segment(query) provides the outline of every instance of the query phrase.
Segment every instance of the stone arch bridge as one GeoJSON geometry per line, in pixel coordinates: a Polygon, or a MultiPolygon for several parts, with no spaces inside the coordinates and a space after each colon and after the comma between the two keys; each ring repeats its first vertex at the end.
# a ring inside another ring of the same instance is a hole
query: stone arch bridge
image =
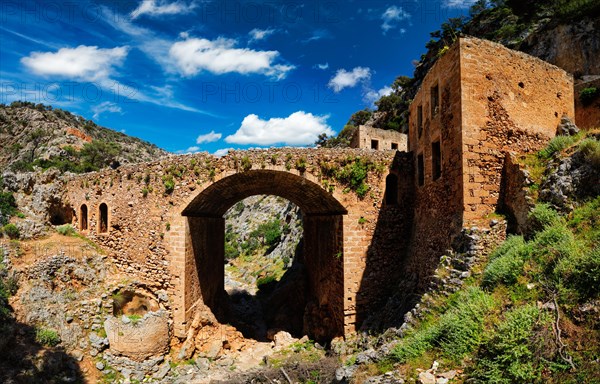
{"type": "Polygon", "coordinates": [[[175,337],[184,337],[195,312],[208,308],[218,313],[224,293],[224,213],[241,199],[258,194],[278,195],[289,200],[302,209],[304,221],[303,261],[306,268],[312,309],[304,315],[304,329],[315,338],[328,339],[354,331],[378,302],[380,292],[398,277],[408,220],[400,196],[404,195],[396,173],[403,159],[399,152],[344,149],[272,149],[232,152],[220,159],[206,154],[172,156],[156,162],[137,164],[72,177],[66,184],[65,199],[75,212],[73,223],[81,232],[101,245],[122,273],[154,290],[164,290],[168,293],[175,337]]]}

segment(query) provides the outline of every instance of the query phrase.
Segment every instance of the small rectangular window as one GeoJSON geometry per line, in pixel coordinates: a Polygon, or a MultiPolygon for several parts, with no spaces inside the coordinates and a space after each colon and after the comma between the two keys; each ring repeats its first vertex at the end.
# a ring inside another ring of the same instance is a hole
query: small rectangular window
{"type": "Polygon", "coordinates": [[[418,182],[419,186],[423,186],[425,177],[424,176],[424,161],[423,154],[419,154],[417,160],[417,168],[418,182]]]}
{"type": "Polygon", "coordinates": [[[377,140],[371,140],[371,149],[373,149],[378,150],[379,148],[379,141],[377,140]]]}
{"type": "Polygon", "coordinates": [[[417,109],[417,121],[418,137],[419,139],[422,135],[423,127],[423,110],[422,106],[418,106],[417,109]]]}
{"type": "Polygon", "coordinates": [[[396,143],[391,143],[391,149],[394,150],[398,150],[398,144],[396,143]]]}
{"type": "Polygon", "coordinates": [[[442,172],[441,149],[440,142],[438,141],[432,143],[432,174],[433,180],[436,180],[440,178],[442,172]]]}
{"type": "Polygon", "coordinates": [[[439,110],[439,86],[437,85],[431,88],[431,114],[432,118],[437,115],[437,114],[439,110]]]}

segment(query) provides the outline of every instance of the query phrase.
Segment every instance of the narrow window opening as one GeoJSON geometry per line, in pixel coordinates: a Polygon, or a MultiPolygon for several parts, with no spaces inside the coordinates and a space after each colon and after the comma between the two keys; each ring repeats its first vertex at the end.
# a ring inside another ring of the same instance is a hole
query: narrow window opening
{"type": "Polygon", "coordinates": [[[379,141],[377,140],[371,140],[371,149],[373,149],[378,150],[379,148],[379,141]]]}
{"type": "Polygon", "coordinates": [[[100,233],[104,233],[108,232],[108,208],[106,204],[102,203],[99,208],[100,218],[99,224],[99,228],[98,229],[100,233]]]}
{"type": "Polygon", "coordinates": [[[385,197],[386,205],[396,205],[398,201],[398,180],[397,176],[393,174],[389,174],[386,178],[386,186],[385,197]]]}
{"type": "Polygon", "coordinates": [[[88,209],[86,204],[83,204],[80,209],[80,230],[85,232],[88,228],[88,209]]]}
{"type": "Polygon", "coordinates": [[[418,182],[419,186],[423,186],[424,184],[424,161],[423,154],[419,154],[417,160],[417,168],[418,182]]]}
{"type": "Polygon", "coordinates": [[[422,135],[423,127],[423,110],[422,106],[418,106],[417,109],[417,121],[418,137],[419,139],[422,135]]]}
{"type": "Polygon", "coordinates": [[[441,149],[440,142],[438,141],[432,143],[432,172],[433,180],[438,180],[441,176],[442,170],[441,153],[441,149]]]}
{"type": "Polygon", "coordinates": [[[398,144],[396,143],[391,143],[391,149],[394,150],[398,150],[398,144]]]}
{"type": "Polygon", "coordinates": [[[439,87],[440,86],[436,85],[435,86],[431,88],[431,114],[432,118],[437,115],[437,114],[439,110],[439,87]]]}

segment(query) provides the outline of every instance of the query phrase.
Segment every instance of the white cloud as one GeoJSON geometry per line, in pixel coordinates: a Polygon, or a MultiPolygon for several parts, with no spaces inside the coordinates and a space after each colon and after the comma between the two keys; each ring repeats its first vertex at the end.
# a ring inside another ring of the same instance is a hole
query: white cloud
{"type": "Polygon", "coordinates": [[[447,8],[461,8],[463,9],[471,7],[478,0],[446,0],[443,2],[443,6],[447,8]]]}
{"type": "Polygon", "coordinates": [[[222,148],[224,149],[220,149],[214,152],[214,156],[219,157],[221,157],[227,155],[229,151],[233,151],[235,149],[233,148],[222,148]]]}
{"type": "Polygon", "coordinates": [[[184,150],[179,150],[175,152],[178,154],[191,154],[200,152],[200,147],[196,146],[192,146],[184,150]]]}
{"type": "Polygon", "coordinates": [[[405,20],[410,19],[411,15],[407,12],[401,7],[395,6],[389,6],[386,10],[381,16],[383,23],[381,27],[385,35],[389,30],[394,28],[398,26],[399,22],[405,20]]]}
{"type": "Polygon", "coordinates": [[[379,100],[382,96],[386,96],[390,95],[393,91],[391,87],[387,86],[386,86],[378,90],[369,89],[365,94],[364,93],[363,99],[367,104],[372,105],[375,101],[379,100]]]}
{"type": "Polygon", "coordinates": [[[292,65],[273,64],[279,55],[279,51],[259,51],[246,48],[235,48],[236,40],[221,38],[212,41],[207,39],[190,38],[175,43],[170,47],[169,55],[182,75],[190,77],[196,75],[202,71],[208,71],[215,74],[221,74],[234,72],[242,74],[262,74],[279,79],[284,78],[290,70],[295,69],[292,65]]]}
{"type": "Polygon", "coordinates": [[[308,43],[313,41],[317,41],[323,39],[328,39],[333,38],[332,33],[325,29],[315,29],[317,30],[313,30],[311,36],[304,40],[301,41],[304,43],[308,43]]]}
{"type": "Polygon", "coordinates": [[[91,107],[93,113],[94,111],[93,118],[95,119],[99,119],[100,115],[106,112],[115,113],[122,113],[122,111],[121,107],[114,103],[107,101],[105,101],[98,105],[91,107]]]}
{"type": "Polygon", "coordinates": [[[298,111],[285,118],[272,118],[268,120],[262,120],[256,114],[251,114],[245,117],[240,127],[236,133],[225,138],[225,142],[246,145],[269,145],[282,144],[294,146],[311,145],[317,140],[319,134],[326,133],[328,136],[336,134],[326,122],[329,116],[316,116],[311,113],[307,113],[303,111],[298,111]]]}
{"type": "Polygon", "coordinates": [[[33,52],[28,56],[21,59],[21,62],[29,69],[38,75],[51,76],[59,76],[82,81],[90,81],[90,82],[108,79],[114,72],[114,67],[121,65],[128,53],[128,47],[118,47],[110,49],[99,48],[96,46],[87,46],[81,45],[76,48],[62,48],[55,52],[33,52]]]}
{"type": "Polygon", "coordinates": [[[329,68],[329,63],[327,62],[327,63],[322,64],[318,64],[317,63],[316,68],[323,70],[325,70],[329,68]]]}
{"type": "Polygon", "coordinates": [[[255,28],[249,32],[250,38],[251,36],[250,42],[254,42],[257,41],[262,40],[273,34],[275,31],[275,29],[267,29],[263,30],[255,28]]]}
{"type": "Polygon", "coordinates": [[[170,3],[164,0],[143,0],[139,5],[130,15],[133,20],[145,14],[151,16],[172,15],[190,13],[195,7],[194,3],[189,4],[179,1],[170,3]]]}
{"type": "Polygon", "coordinates": [[[221,133],[217,133],[216,134],[214,130],[207,134],[197,136],[196,142],[197,144],[208,143],[217,141],[221,139],[222,135],[221,133]]]}
{"type": "Polygon", "coordinates": [[[343,69],[338,70],[335,76],[330,79],[328,86],[334,90],[334,92],[338,93],[345,88],[351,88],[356,86],[360,82],[368,81],[371,76],[371,69],[364,67],[356,67],[351,71],[347,71],[343,69]]]}

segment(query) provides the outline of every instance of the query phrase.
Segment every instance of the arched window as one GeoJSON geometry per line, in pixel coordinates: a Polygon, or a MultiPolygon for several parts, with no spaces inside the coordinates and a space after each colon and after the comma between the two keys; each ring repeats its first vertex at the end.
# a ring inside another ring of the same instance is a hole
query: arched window
{"type": "Polygon", "coordinates": [[[80,210],[80,230],[85,232],[88,228],[88,209],[86,204],[82,204],[80,210]]]}
{"type": "Polygon", "coordinates": [[[389,174],[386,178],[386,184],[385,197],[386,205],[396,205],[398,201],[398,177],[394,174],[389,174]]]}
{"type": "Polygon", "coordinates": [[[100,233],[104,233],[108,232],[108,208],[106,204],[102,203],[99,207],[99,221],[98,232],[100,233]]]}

